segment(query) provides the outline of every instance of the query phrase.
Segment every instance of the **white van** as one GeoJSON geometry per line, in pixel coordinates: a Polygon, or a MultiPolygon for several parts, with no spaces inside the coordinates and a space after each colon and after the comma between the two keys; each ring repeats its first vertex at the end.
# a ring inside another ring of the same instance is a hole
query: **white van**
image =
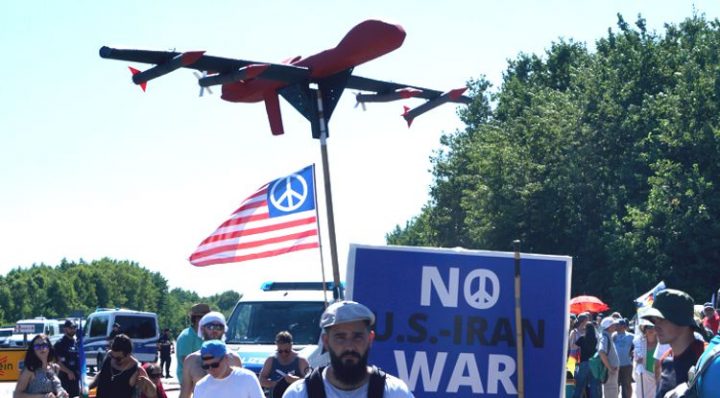
{"type": "MultiPolygon", "coordinates": [[[[259,374],[266,359],[276,351],[275,337],[278,332],[288,330],[293,336],[293,347],[302,357],[306,358],[312,368],[329,363],[328,353],[323,354],[318,346],[321,331],[319,325],[320,318],[326,306],[326,301],[321,282],[266,282],[259,291],[244,293],[228,319],[228,331],[226,335],[226,342],[230,349],[237,352],[241,359],[244,367],[259,374]]],[[[332,301],[332,283],[328,283],[327,293],[332,301]]]]}
{"type": "Polygon", "coordinates": [[[54,319],[47,319],[43,317],[37,317],[32,319],[26,319],[17,321],[12,335],[4,339],[4,342],[0,345],[4,348],[17,348],[26,346],[25,339],[29,342],[35,336],[42,333],[47,335],[52,345],[62,337],[63,333],[60,327],[59,321],[54,319]]]}
{"type": "Polygon", "coordinates": [[[83,345],[88,366],[100,366],[109,348],[109,337],[115,323],[120,324],[120,332],[130,337],[133,343],[133,354],[140,362],[157,362],[157,345],[159,337],[159,330],[157,313],[137,311],[126,309],[118,309],[98,308],[95,312],[91,313],[86,320],[83,332],[83,345]]]}

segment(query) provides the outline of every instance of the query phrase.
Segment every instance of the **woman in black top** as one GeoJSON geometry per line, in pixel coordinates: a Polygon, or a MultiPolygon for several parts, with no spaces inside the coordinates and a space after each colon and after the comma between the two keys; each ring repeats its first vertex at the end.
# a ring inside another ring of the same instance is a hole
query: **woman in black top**
{"type": "Polygon", "coordinates": [[[157,397],[156,387],[148,377],[147,373],[143,368],[139,366],[139,362],[131,355],[132,351],[132,342],[129,337],[123,334],[119,334],[113,340],[111,348],[103,363],[100,371],[89,387],[97,387],[96,398],[130,398],[134,396],[135,388],[148,397],[153,398],[157,397]]]}
{"type": "Polygon", "coordinates": [[[580,361],[577,366],[575,376],[575,390],[573,398],[579,398],[583,396],[583,391],[588,387],[588,398],[601,398],[601,389],[600,382],[592,374],[589,367],[589,359],[597,352],[598,340],[594,325],[588,322],[585,328],[585,334],[576,341],[576,345],[580,346],[580,361]]]}

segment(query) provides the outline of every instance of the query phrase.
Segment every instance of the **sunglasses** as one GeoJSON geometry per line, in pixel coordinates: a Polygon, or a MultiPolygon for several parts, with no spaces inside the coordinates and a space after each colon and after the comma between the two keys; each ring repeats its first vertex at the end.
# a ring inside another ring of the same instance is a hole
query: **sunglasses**
{"type": "Polygon", "coordinates": [[[42,350],[49,349],[49,345],[46,343],[41,343],[37,344],[34,344],[33,347],[36,350],[42,350]]]}
{"type": "Polygon", "coordinates": [[[279,349],[275,351],[278,353],[283,354],[287,354],[292,352],[292,350],[290,349],[279,349]]]}
{"type": "Polygon", "coordinates": [[[212,331],[224,331],[225,329],[225,325],[217,323],[210,323],[212,324],[207,324],[203,326],[205,328],[212,331]]]}
{"type": "Polygon", "coordinates": [[[201,367],[203,370],[207,370],[211,368],[213,368],[214,369],[219,367],[221,361],[217,361],[219,362],[209,363],[211,364],[205,364],[201,365],[201,367]]]}

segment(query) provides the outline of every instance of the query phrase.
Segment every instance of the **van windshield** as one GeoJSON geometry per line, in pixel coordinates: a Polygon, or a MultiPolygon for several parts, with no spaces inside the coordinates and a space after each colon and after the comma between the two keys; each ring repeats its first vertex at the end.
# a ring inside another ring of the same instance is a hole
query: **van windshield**
{"type": "Polygon", "coordinates": [[[281,331],[289,331],[293,336],[293,343],[296,345],[317,344],[320,336],[319,320],[324,308],[324,302],[244,302],[237,305],[228,322],[228,331],[226,337],[227,343],[236,344],[274,344],[276,334],[281,331]]]}
{"type": "Polygon", "coordinates": [[[120,332],[125,334],[132,339],[145,339],[157,337],[158,332],[156,328],[155,318],[144,316],[120,315],[115,316],[115,322],[120,325],[120,332]]]}

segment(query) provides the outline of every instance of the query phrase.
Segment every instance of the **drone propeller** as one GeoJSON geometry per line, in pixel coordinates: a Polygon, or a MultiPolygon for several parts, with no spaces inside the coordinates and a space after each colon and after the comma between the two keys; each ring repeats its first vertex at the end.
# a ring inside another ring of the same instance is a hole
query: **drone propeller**
{"type": "MultiPolygon", "coordinates": [[[[199,97],[203,96],[205,89],[208,93],[212,95],[212,90],[208,87],[201,86],[200,89],[199,93],[199,97]]],[[[203,71],[202,74],[199,73],[195,71],[193,73],[196,77],[199,80],[205,77],[208,75],[207,71],[203,71]]]]}
{"type": "Polygon", "coordinates": [[[365,101],[361,101],[359,100],[361,93],[359,92],[357,92],[355,93],[357,102],[356,103],[354,107],[355,109],[360,105],[363,111],[366,111],[366,106],[365,101]]]}

